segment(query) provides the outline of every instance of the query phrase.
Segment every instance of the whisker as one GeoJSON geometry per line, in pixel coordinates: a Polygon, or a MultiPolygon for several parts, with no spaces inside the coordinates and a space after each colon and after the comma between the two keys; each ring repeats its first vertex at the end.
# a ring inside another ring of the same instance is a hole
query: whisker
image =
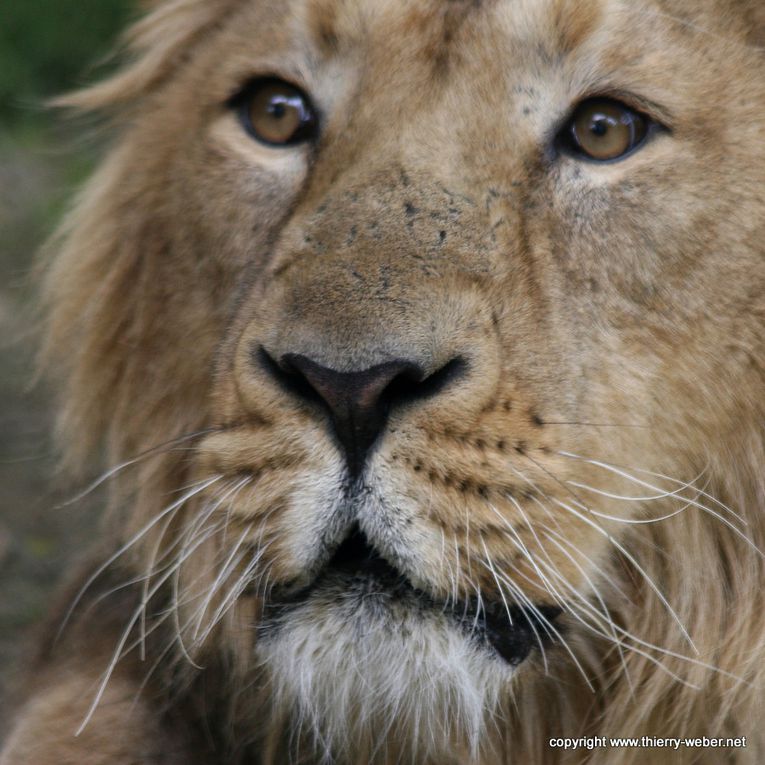
{"type": "MultiPolygon", "coordinates": [[[[548,533],[544,533],[549,541],[556,546],[577,569],[584,579],[600,605],[600,611],[610,629],[613,642],[616,646],[624,673],[631,691],[634,695],[634,689],[625,658],[622,640],[617,636],[616,624],[598,588],[584,569],[564,547],[548,533]]],[[[577,592],[577,596],[584,599],[566,578],[562,576],[557,567],[552,566],[551,573],[572,591],[577,592]]],[[[566,598],[566,611],[570,612],[572,606],[566,598]]],[[[555,533],[550,528],[550,532],[555,533]]]]}
{"type": "MultiPolygon", "coordinates": [[[[174,612],[173,619],[176,630],[177,641],[181,651],[188,662],[196,668],[201,669],[194,661],[186,648],[180,623],[180,615],[179,611],[180,605],[179,593],[180,565],[176,569],[173,579],[173,596],[174,612]]],[[[232,503],[242,488],[254,479],[248,475],[238,481],[221,496],[204,515],[204,519],[201,524],[197,523],[192,533],[192,540],[197,533],[196,529],[201,529],[214,512],[226,502],[232,503]]],[[[225,516],[215,527],[219,532],[222,528],[224,539],[230,519],[230,506],[225,516]]],[[[182,556],[188,542],[188,537],[181,549],[182,556]]]]}
{"type": "MultiPolygon", "coordinates": [[[[540,550],[551,566],[556,567],[549,555],[548,551],[541,541],[534,526],[518,501],[514,497],[510,496],[511,501],[521,516],[528,529],[529,529],[540,550]]],[[[534,557],[520,538],[516,531],[515,536],[522,545],[528,556],[534,561],[534,557]]],[[[555,598],[555,593],[551,593],[555,598]]]]}
{"type": "MultiPolygon", "coordinates": [[[[750,48],[757,51],[765,50],[765,47],[747,43],[730,36],[725,36],[704,27],[690,20],[671,14],[651,9],[640,9],[639,14],[646,17],[651,16],[671,21],[687,29],[733,46],[740,48],[750,48]]],[[[625,9],[619,9],[623,12],[629,12],[625,9]]]]}
{"type": "MultiPolygon", "coordinates": [[[[595,694],[595,689],[589,677],[582,666],[580,661],[571,647],[557,628],[542,614],[534,607],[538,618],[542,624],[546,624],[549,629],[568,653],[584,680],[591,692],[595,694]]],[[[497,572],[500,577],[517,597],[525,598],[519,586],[511,579],[507,573],[497,572]]],[[[515,567],[512,568],[515,572],[528,581],[527,577],[515,567]]]]}
{"type": "Polygon", "coordinates": [[[510,522],[502,516],[492,503],[487,503],[492,510],[505,524],[509,530],[512,536],[511,540],[516,547],[522,554],[529,561],[549,593],[559,605],[563,602],[559,595],[549,587],[545,577],[537,566],[535,560],[510,522]]]}
{"type": "Polygon", "coordinates": [[[484,565],[490,572],[495,581],[507,615],[509,623],[513,626],[513,619],[510,607],[506,599],[504,591],[500,583],[498,575],[493,565],[491,556],[486,546],[485,539],[481,536],[481,540],[484,550],[486,556],[484,565]]]}
{"type": "MultiPolygon", "coordinates": [[[[134,695],[133,703],[131,708],[134,709],[143,691],[156,671],[157,671],[176,643],[174,636],[167,643],[164,649],[160,651],[155,661],[144,675],[144,677],[134,695]]],[[[175,607],[174,603],[158,614],[158,618],[149,630],[149,634],[162,625],[166,620],[172,616],[175,607]]],[[[134,649],[137,644],[137,642],[125,650],[122,657],[129,654],[130,650],[134,649]]],[[[196,584],[205,574],[204,573],[193,579],[196,584]]],[[[183,626],[184,631],[189,626],[193,616],[183,626]]]]}
{"type": "MultiPolygon", "coordinates": [[[[653,524],[668,520],[681,514],[691,507],[692,503],[688,501],[677,510],[659,517],[647,519],[638,519],[622,518],[590,509],[589,512],[594,516],[610,521],[627,525],[646,525],[653,524]]],[[[596,493],[616,499],[619,499],[619,497],[605,493],[591,487],[588,487],[582,484],[574,484],[583,489],[589,489],[596,493]]]]}
{"type": "MultiPolygon", "coordinates": [[[[239,482],[226,489],[218,499],[210,503],[194,521],[163,553],[162,560],[167,559],[175,548],[180,545],[179,555],[183,555],[189,541],[194,539],[198,531],[202,529],[207,521],[215,511],[238,487],[239,482]]],[[[148,602],[148,590],[151,577],[147,574],[149,570],[153,569],[165,534],[169,525],[173,521],[174,515],[169,516],[149,558],[146,577],[144,581],[142,596],[142,602],[145,607],[148,602]]],[[[145,611],[141,619],[141,630],[145,625],[145,611]]],[[[143,657],[143,643],[142,645],[142,661],[143,657]]],[[[176,581],[173,587],[177,587],[176,581]]]]}
{"type": "Polygon", "coordinates": [[[155,525],[169,514],[175,512],[194,496],[203,491],[218,481],[222,479],[223,475],[218,475],[212,478],[204,480],[176,501],[164,509],[105,561],[88,579],[78,592],[67,612],[57,633],[56,640],[60,638],[61,634],[71,618],[73,613],[83,596],[96,580],[117,560],[152,529],[155,525]]]}
{"type": "Polygon", "coordinates": [[[666,597],[631,553],[608,532],[600,526],[568,505],[552,497],[552,501],[563,509],[573,514],[593,528],[599,533],[604,536],[630,561],[662,603],[678,626],[682,634],[695,653],[699,652],[684,625],[666,597]]]}
{"type": "MultiPolygon", "coordinates": [[[[512,627],[513,622],[509,606],[504,594],[504,591],[484,539],[482,536],[481,540],[486,558],[485,561],[495,581],[506,611],[509,620],[512,627]]],[[[545,674],[549,674],[549,666],[546,653],[543,642],[534,624],[532,619],[527,619],[529,625],[534,633],[541,652],[545,674]]]]}
{"type": "Polygon", "coordinates": [[[220,570],[207,595],[199,608],[199,613],[192,639],[196,640],[205,614],[214,596],[219,589],[244,556],[238,552],[252,529],[252,524],[243,531],[220,570]]]}
{"type": "MultiPolygon", "coordinates": [[[[613,643],[612,635],[598,628],[578,614],[578,610],[599,617],[599,612],[585,599],[574,590],[572,591],[581,598],[579,602],[570,602],[571,607],[567,612],[588,631],[613,643]],[[582,610],[580,604],[586,607],[582,610]]],[[[679,683],[695,690],[700,690],[700,687],[681,677],[641,648],[618,641],[616,645],[623,645],[627,650],[641,655],[662,671],[679,683]]],[[[716,670],[717,668],[678,654],[675,657],[703,666],[711,670],[716,670]]],[[[663,653],[670,653],[666,650],[653,647],[663,653]]],[[[622,630],[617,625],[617,629],[622,630]]]]}
{"type": "Polygon", "coordinates": [[[243,592],[266,551],[272,543],[270,542],[259,549],[253,559],[247,566],[244,571],[223,599],[221,603],[207,627],[197,641],[197,645],[203,645],[213,630],[240,596],[243,592]]]}
{"type": "MultiPolygon", "coordinates": [[[[746,684],[752,685],[742,678],[711,664],[656,645],[642,639],[625,629],[612,620],[609,620],[614,629],[620,633],[627,639],[635,642],[645,647],[670,657],[675,658],[714,672],[746,684]]],[[[561,581],[578,599],[582,605],[599,617],[601,613],[593,608],[591,603],[568,582],[562,577],[561,581]]],[[[667,668],[660,664],[656,659],[628,644],[622,643],[627,650],[636,651],[669,672],[667,668]]],[[[573,564],[586,576],[584,572],[576,561],[570,558],[573,564]]],[[[583,625],[593,627],[580,620],[583,625]]],[[[674,674],[670,672],[671,676],[679,680],[674,674]]],[[[599,632],[604,638],[609,636],[599,632]]],[[[696,688],[695,684],[690,686],[696,688]]]]}
{"type": "Polygon", "coordinates": [[[609,498],[629,502],[646,502],[672,498],[686,499],[686,497],[680,493],[687,488],[691,488],[694,484],[690,483],[671,492],[663,492],[658,494],[643,496],[621,495],[603,490],[581,483],[574,481],[566,481],[569,485],[609,498]]]}
{"type": "MultiPolygon", "coordinates": [[[[765,559],[765,553],[745,534],[726,518],[716,511],[692,499],[685,497],[684,498],[688,503],[720,521],[762,558],[765,559]]],[[[618,474],[636,483],[652,490],[661,490],[656,487],[648,483],[629,475],[623,470],[595,460],[590,460],[567,453],[560,453],[564,456],[570,456],[598,466],[604,469],[618,474]]]]}
{"type": "MultiPolygon", "coordinates": [[[[667,599],[647,573],[637,561],[611,534],[590,518],[577,511],[569,505],[544,493],[542,495],[556,505],[573,514],[606,538],[630,561],[649,586],[653,590],[678,626],[685,639],[696,653],[699,653],[687,630],[667,599]]],[[[592,510],[578,500],[575,494],[568,489],[563,482],[530,457],[524,455],[531,462],[572,495],[576,503],[586,512],[592,515],[592,510]]],[[[654,492],[661,489],[653,488],[654,492]]]]}
{"type": "Polygon", "coordinates": [[[68,507],[79,502],[120,472],[156,454],[171,451],[173,447],[179,444],[202,437],[211,433],[221,432],[221,427],[200,430],[174,438],[145,450],[133,457],[124,461],[102,473],[76,495],[55,507],[56,510],[68,507]]]}
{"type": "Polygon", "coordinates": [[[590,557],[577,546],[563,535],[546,524],[542,523],[541,526],[546,532],[553,535],[561,542],[587,562],[589,566],[605,580],[608,581],[610,587],[614,589],[625,602],[635,605],[630,597],[607,572],[590,557]]]}
{"type": "Polygon", "coordinates": [[[570,421],[555,421],[544,419],[544,425],[565,426],[593,427],[598,428],[624,428],[645,429],[649,429],[651,428],[647,425],[624,423],[601,423],[570,421]]]}
{"type": "Polygon", "coordinates": [[[145,606],[148,601],[148,591],[150,582],[152,577],[151,572],[155,569],[157,558],[163,540],[171,523],[175,516],[171,514],[166,519],[151,552],[147,563],[146,574],[143,579],[142,594],[142,598],[141,602],[144,607],[141,614],[139,631],[140,631],[141,640],[140,657],[141,661],[145,661],[146,613],[145,606]]]}
{"type": "MultiPolygon", "coordinates": [[[[749,525],[746,519],[718,499],[701,488],[695,486],[691,487],[689,483],[666,475],[641,468],[630,468],[633,472],[661,479],[676,485],[691,488],[706,499],[710,500],[714,504],[734,517],[744,526],[749,525]]],[[[641,482],[623,466],[603,460],[590,460],[583,456],[560,450],[559,455],[593,464],[607,470],[618,471],[623,471],[622,477],[626,478],[636,484],[655,491],[662,491],[648,483],[641,482]]],[[[706,469],[699,476],[703,475],[706,469]]]]}
{"type": "MultiPolygon", "coordinates": [[[[140,617],[144,607],[142,602],[134,611],[118,643],[111,660],[103,676],[97,692],[84,719],[74,735],[78,738],[90,722],[101,700],[114,671],[121,657],[131,631],[140,617]]],[[[150,597],[153,597],[174,573],[175,568],[171,568],[168,572],[157,581],[151,590],[150,597]]],[[[180,566],[188,556],[192,554],[208,537],[204,536],[187,552],[186,557],[177,561],[176,565],[180,566]]]]}

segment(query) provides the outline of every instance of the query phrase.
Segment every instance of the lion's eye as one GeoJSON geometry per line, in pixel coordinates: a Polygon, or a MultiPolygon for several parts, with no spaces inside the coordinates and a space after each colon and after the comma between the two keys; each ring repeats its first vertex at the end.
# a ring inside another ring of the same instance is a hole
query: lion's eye
{"type": "Polygon", "coordinates": [[[282,80],[270,78],[254,81],[237,99],[240,117],[248,132],[261,142],[275,146],[285,146],[298,144],[312,139],[316,134],[318,123],[317,115],[308,97],[298,88],[282,80]]]}
{"type": "Polygon", "coordinates": [[[593,98],[585,101],[578,105],[565,127],[561,136],[563,143],[571,153],[594,161],[603,162],[615,160],[625,157],[641,145],[646,139],[651,123],[650,119],[618,101],[605,98],[593,98]]]}

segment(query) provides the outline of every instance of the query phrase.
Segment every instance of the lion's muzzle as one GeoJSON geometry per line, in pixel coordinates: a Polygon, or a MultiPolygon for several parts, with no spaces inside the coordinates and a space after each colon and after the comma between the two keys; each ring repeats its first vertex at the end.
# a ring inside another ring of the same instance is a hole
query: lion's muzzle
{"type": "Polygon", "coordinates": [[[343,372],[329,368],[301,354],[284,354],[277,363],[262,347],[255,354],[262,367],[278,381],[285,390],[297,398],[320,404],[328,413],[332,432],[344,454],[349,473],[354,478],[360,474],[366,461],[367,453],[384,429],[390,410],[435,395],[465,370],[466,364],[461,358],[454,358],[428,377],[416,361],[401,359],[385,362],[359,371],[343,372]]]}

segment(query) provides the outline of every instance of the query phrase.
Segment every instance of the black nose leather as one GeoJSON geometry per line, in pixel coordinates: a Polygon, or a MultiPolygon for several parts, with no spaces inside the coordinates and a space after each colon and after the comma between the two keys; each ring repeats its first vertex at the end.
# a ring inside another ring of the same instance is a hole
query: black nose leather
{"type": "Polygon", "coordinates": [[[434,374],[426,378],[421,367],[413,361],[398,359],[376,365],[360,371],[340,372],[324,366],[303,355],[297,354],[284,354],[277,363],[261,348],[261,356],[266,366],[285,388],[301,398],[319,402],[328,410],[335,435],[344,452],[350,473],[355,476],[362,471],[369,450],[384,428],[391,407],[409,400],[434,395],[464,366],[461,358],[454,359],[434,374]]]}
{"type": "Polygon", "coordinates": [[[287,354],[281,358],[281,367],[299,375],[326,406],[330,413],[335,433],[344,450],[350,472],[354,475],[359,473],[364,464],[369,447],[374,443],[384,426],[395,388],[407,388],[407,384],[416,385],[423,377],[420,367],[408,361],[397,360],[377,365],[361,371],[339,372],[323,366],[302,355],[287,354]]]}

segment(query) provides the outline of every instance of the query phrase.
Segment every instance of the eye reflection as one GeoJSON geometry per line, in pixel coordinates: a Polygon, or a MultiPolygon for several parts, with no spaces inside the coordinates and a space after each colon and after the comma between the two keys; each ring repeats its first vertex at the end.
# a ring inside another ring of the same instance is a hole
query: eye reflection
{"type": "Polygon", "coordinates": [[[307,96],[298,88],[282,80],[270,78],[254,81],[239,98],[240,118],[248,132],[261,142],[272,146],[291,146],[308,141],[316,136],[318,121],[316,113],[307,96]]]}
{"type": "Polygon", "coordinates": [[[646,138],[651,123],[648,118],[619,101],[603,98],[595,98],[582,102],[577,108],[564,129],[563,136],[565,144],[573,154],[593,160],[603,162],[619,159],[629,154],[640,146],[646,138]]]}

